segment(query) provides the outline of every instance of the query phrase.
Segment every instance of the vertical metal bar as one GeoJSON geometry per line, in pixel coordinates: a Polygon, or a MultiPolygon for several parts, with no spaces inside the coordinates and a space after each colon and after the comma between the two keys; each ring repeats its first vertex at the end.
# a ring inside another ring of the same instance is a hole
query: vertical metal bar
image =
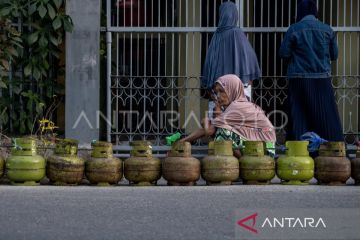
{"type": "Polygon", "coordinates": [[[249,14],[250,16],[250,11],[249,0],[247,0],[247,27],[250,27],[250,17],[249,14]]]}
{"type": "MultiPolygon", "coordinates": [[[[360,26],[360,2],[357,2],[357,26],[360,26]]],[[[360,54],[357,54],[357,76],[360,76],[360,56],[359,56],[360,54]]],[[[358,31],[357,34],[357,53],[360,53],[360,31],[358,31]]],[[[357,109],[359,109],[358,107],[357,109]]],[[[358,86],[359,88],[359,85],[358,86]]]]}
{"type": "Polygon", "coordinates": [[[344,6],[343,13],[344,14],[343,17],[343,22],[344,20],[343,25],[345,28],[346,24],[346,4],[347,0],[342,1],[344,2],[344,6]]]}
{"type": "Polygon", "coordinates": [[[317,9],[319,9],[319,0],[316,0],[317,9]]]}
{"type": "Polygon", "coordinates": [[[216,27],[217,26],[216,23],[216,0],[214,2],[214,16],[213,14],[214,18],[214,25],[212,26],[216,27]]]}
{"type": "MultiPolygon", "coordinates": [[[[341,0],[337,0],[337,10],[338,10],[336,14],[337,14],[336,19],[337,17],[336,25],[338,28],[339,24],[340,13],[339,2],[341,0]]],[[[339,70],[339,61],[336,61],[336,75],[340,75],[339,70]]],[[[339,32],[337,32],[336,36],[337,40],[337,45],[339,42],[339,32]]]]}
{"type": "MultiPolygon", "coordinates": [[[[263,72],[262,58],[263,60],[263,34],[261,31],[260,36],[260,67],[262,70],[263,72]]],[[[263,0],[261,0],[261,21],[260,26],[262,29],[263,25],[263,0]]]]}
{"type": "MultiPolygon", "coordinates": [[[[112,37],[111,32],[106,32],[107,46],[107,120],[111,122],[112,122],[111,105],[111,47],[112,37]]],[[[111,140],[111,123],[110,126],[107,122],[107,141],[110,142],[111,140]]],[[[109,20],[106,24],[110,24],[109,20]]],[[[108,0],[108,5],[110,1],[108,0]]],[[[108,14],[110,13],[109,11],[108,14]]]]}
{"type": "MultiPolygon", "coordinates": [[[[150,36],[150,76],[153,76],[153,33],[151,33],[150,36]]],[[[154,3],[155,2],[151,1],[151,27],[155,26],[154,25],[154,3]]]]}
{"type": "MultiPolygon", "coordinates": [[[[172,38],[171,47],[171,76],[174,76],[174,72],[175,58],[175,36],[173,32],[172,31],[172,35],[171,40],[172,38]]],[[[174,28],[175,24],[175,20],[174,22],[175,14],[174,16],[175,10],[174,0],[172,2],[172,25],[174,28]]]]}
{"type": "Polygon", "coordinates": [[[326,21],[326,17],[325,8],[326,2],[324,1],[322,1],[323,7],[323,20],[324,24],[326,21]]]}
{"type": "Polygon", "coordinates": [[[280,0],[282,1],[281,10],[281,27],[284,27],[284,0],[280,0]]]}
{"type": "MultiPolygon", "coordinates": [[[[158,49],[157,68],[156,86],[157,90],[157,106],[156,110],[157,118],[157,125],[158,126],[160,125],[158,124],[160,117],[160,93],[161,71],[160,67],[161,61],[161,35],[162,34],[158,33],[158,49]]],[[[160,15],[161,13],[160,0],[158,0],[158,24],[159,28],[161,26],[160,15]]],[[[156,142],[158,146],[160,138],[159,140],[160,129],[157,127],[157,131],[156,142]]],[[[152,114],[151,117],[152,119],[152,114]]]]}
{"type": "MultiPolygon", "coordinates": [[[[343,32],[343,79],[343,93],[345,97],[346,95],[346,32],[343,32]]],[[[345,109],[346,105],[345,102],[346,102],[343,98],[342,104],[343,102],[343,108],[342,106],[343,114],[343,130],[345,134],[345,109]]]]}
{"type": "Polygon", "coordinates": [[[130,75],[132,78],[133,74],[133,34],[131,31],[130,36],[130,63],[129,61],[130,69],[130,75]]]}
{"type": "MultiPolygon", "coordinates": [[[[111,102],[111,43],[112,39],[111,32],[106,31],[107,51],[107,69],[106,73],[107,77],[107,89],[106,87],[107,96],[106,94],[107,100],[107,114],[106,112],[107,117],[107,121],[111,120],[109,121],[112,123],[111,102]]],[[[106,18],[106,24],[107,28],[111,27],[111,0],[107,0],[106,3],[106,13],[107,11],[106,18]]],[[[107,141],[110,142],[111,140],[111,125],[109,126],[108,122],[106,127],[107,135],[107,141]]]]}
{"type": "Polygon", "coordinates": [[[333,7],[333,0],[330,0],[330,24],[332,27],[333,23],[332,17],[334,16],[332,16],[333,14],[332,15],[333,7]]]}
{"type": "MultiPolygon", "coordinates": [[[[357,35],[357,49],[356,53],[357,57],[356,65],[357,69],[357,76],[356,80],[357,90],[360,87],[359,84],[360,66],[359,56],[360,54],[359,48],[360,42],[360,32],[358,31],[356,35],[357,35]]],[[[356,121],[358,124],[357,128],[356,126],[357,132],[359,132],[359,98],[356,102],[356,108],[357,112],[356,117],[356,121]]],[[[360,3],[358,0],[357,5],[357,26],[360,26],[360,3]]],[[[358,92],[356,93],[359,97],[359,90],[356,91],[358,92]]],[[[359,134],[357,137],[357,141],[359,141],[359,134]]]]}
{"type": "MultiPolygon", "coordinates": [[[[195,62],[195,34],[197,33],[193,32],[192,35],[192,66],[194,66],[195,62]]],[[[194,28],[196,26],[195,21],[195,9],[196,11],[195,7],[196,9],[195,1],[192,1],[193,5],[192,9],[193,17],[193,24],[192,24],[194,28]]]]}
{"type": "MultiPolygon", "coordinates": [[[[201,51],[203,50],[202,39],[202,34],[203,33],[199,32],[199,37],[200,35],[199,42],[200,40],[199,54],[200,64],[201,62],[201,51]]],[[[199,4],[200,9],[199,22],[200,20],[199,24],[199,27],[202,27],[202,3],[199,4]]],[[[201,70],[202,66],[200,66],[200,77],[199,75],[200,79],[198,80],[200,80],[202,75],[202,71],[201,70]]],[[[200,85],[201,87],[201,84],[200,85]]]]}
{"type": "Polygon", "coordinates": [[[133,6],[134,0],[130,0],[130,4],[131,2],[130,7],[130,12],[131,10],[130,14],[130,18],[131,18],[130,22],[130,26],[133,27],[134,26],[133,21],[133,11],[134,13],[133,6]]]}
{"type": "Polygon", "coordinates": [[[139,54],[140,50],[139,52],[140,42],[139,43],[140,39],[140,36],[138,32],[136,38],[137,42],[136,49],[136,53],[137,57],[136,58],[136,76],[137,76],[141,75],[139,73],[139,66],[140,68],[139,64],[140,54],[139,56],[140,52],[139,54]]]}
{"type": "Polygon", "coordinates": [[[244,26],[244,12],[245,14],[244,7],[244,0],[236,0],[237,5],[236,3],[237,7],[238,5],[239,17],[239,25],[242,29],[244,26]]]}
{"type": "MultiPolygon", "coordinates": [[[[172,38],[171,47],[171,83],[170,88],[171,86],[171,97],[174,97],[174,93],[175,83],[174,74],[175,56],[175,45],[174,40],[175,42],[175,36],[173,32],[172,35],[171,40],[172,38]]],[[[175,24],[175,20],[174,22],[175,14],[174,16],[175,10],[175,5],[174,0],[172,2],[172,25],[174,28],[175,24]]],[[[171,98],[171,108],[170,106],[171,112],[171,116],[174,110],[174,100],[175,99],[171,98]]],[[[171,129],[172,131],[172,128],[171,129]]]]}
{"type": "Polygon", "coordinates": [[[165,1],[165,27],[168,27],[168,1],[165,1]]]}
{"type": "MultiPolygon", "coordinates": [[[[277,74],[277,63],[276,59],[277,55],[277,36],[278,32],[274,32],[274,60],[273,58],[274,66],[274,76],[278,75],[277,74]]],[[[274,22],[274,27],[277,27],[277,12],[278,0],[275,0],[275,12],[274,19],[275,17],[274,22]]]]}
{"type": "Polygon", "coordinates": [[[193,4],[192,9],[193,16],[192,17],[192,21],[193,23],[192,22],[193,27],[196,27],[195,20],[195,12],[196,8],[195,1],[192,1],[193,4]]]}
{"type": "MultiPolygon", "coordinates": [[[[270,46],[270,33],[265,34],[267,35],[267,51],[266,55],[267,71],[267,76],[269,76],[270,72],[269,73],[270,65],[269,67],[270,60],[269,62],[270,58],[269,50],[270,46]]],[[[268,21],[267,27],[270,27],[270,5],[268,1],[267,6],[267,23],[268,21]]]]}
{"type": "MultiPolygon", "coordinates": [[[[144,64],[143,83],[143,87],[144,85],[143,92],[143,96],[146,96],[146,92],[147,86],[146,87],[147,79],[147,41],[147,34],[145,31],[144,36],[144,64]]],[[[147,26],[147,0],[145,0],[144,7],[145,18],[144,21],[145,22],[144,25],[147,26]]],[[[143,112],[145,115],[146,111],[146,99],[144,99],[143,104],[143,112]]],[[[146,131],[146,123],[144,120],[143,129],[144,134],[146,131]]]]}
{"type": "Polygon", "coordinates": [[[256,27],[256,4],[257,0],[254,0],[253,4],[254,2],[253,7],[253,26],[256,27]]]}
{"type": "Polygon", "coordinates": [[[292,24],[291,23],[291,2],[293,1],[289,1],[288,16],[288,25],[292,24]]]}
{"type": "Polygon", "coordinates": [[[158,27],[161,27],[160,15],[161,15],[160,0],[158,0],[158,27]]]}
{"type": "Polygon", "coordinates": [[[353,26],[352,22],[353,24],[353,0],[351,0],[350,11],[350,26],[351,28],[353,26]]]}
{"type": "Polygon", "coordinates": [[[110,27],[111,27],[111,0],[106,0],[106,10],[107,8],[106,12],[107,10],[106,20],[106,24],[107,28],[110,27]]]}
{"type": "MultiPolygon", "coordinates": [[[[181,33],[178,33],[178,41],[179,47],[178,54],[179,52],[178,56],[178,60],[177,69],[178,75],[181,75],[181,51],[182,53],[181,48],[182,44],[181,43],[181,33]]],[[[182,5],[180,1],[179,0],[178,6],[179,4],[179,26],[182,26],[181,18],[182,14],[181,15],[182,9],[182,5]]]]}
{"type": "MultiPolygon", "coordinates": [[[[350,32],[349,35],[350,35],[349,40],[350,41],[349,44],[349,50],[350,48],[349,56],[351,60],[352,56],[352,32],[350,32]]],[[[352,27],[352,17],[353,17],[352,13],[353,9],[353,1],[351,0],[350,11],[350,26],[348,27],[352,27]]],[[[350,75],[354,74],[352,72],[352,65],[350,62],[349,67],[350,75]]]]}
{"type": "Polygon", "coordinates": [[[268,24],[268,27],[270,27],[270,4],[268,1],[267,5],[267,9],[268,21],[267,20],[268,24]]]}
{"type": "MultiPolygon", "coordinates": [[[[189,55],[188,52],[189,44],[188,33],[185,33],[186,35],[185,56],[185,79],[186,97],[188,94],[188,90],[187,92],[188,86],[188,59],[189,55]]],[[[188,17],[189,5],[188,0],[186,0],[185,3],[186,20],[185,23],[186,27],[188,27],[188,23],[189,15],[188,17]]],[[[185,115],[186,114],[187,114],[188,107],[187,104],[184,104],[185,115]]],[[[185,126],[186,128],[188,127],[186,126],[185,126]]]]}
{"type": "MultiPolygon", "coordinates": [[[[160,69],[161,57],[161,36],[159,32],[158,34],[158,64],[157,62],[158,67],[158,71],[156,80],[157,94],[157,116],[157,125],[156,130],[157,128],[157,133],[156,142],[158,146],[160,142],[159,136],[160,136],[159,120],[160,118],[160,99],[161,75],[160,69]]],[[[151,117],[152,119],[152,114],[151,117]]],[[[160,5],[160,2],[159,3],[160,5]]],[[[160,26],[160,23],[159,24],[160,26]]]]}
{"type": "MultiPolygon", "coordinates": [[[[115,70],[116,78],[116,87],[118,87],[121,80],[121,78],[119,78],[119,58],[120,60],[119,52],[119,33],[117,33],[115,34],[116,38],[116,72],[115,70]]],[[[119,114],[119,88],[116,88],[115,108],[116,109],[115,118],[114,116],[115,122],[115,130],[117,134],[119,131],[119,120],[118,122],[119,114]]],[[[119,4],[117,4],[116,7],[116,26],[119,26],[120,17],[119,10],[119,4]]],[[[115,140],[116,144],[119,144],[119,138],[116,136],[115,140]]],[[[126,39],[123,39],[123,45],[125,40],[126,39]]],[[[123,56],[125,56],[125,54],[123,51],[123,56]]],[[[124,20],[124,24],[125,26],[125,22],[124,20]]],[[[110,68],[111,70],[111,65],[110,68]]]]}

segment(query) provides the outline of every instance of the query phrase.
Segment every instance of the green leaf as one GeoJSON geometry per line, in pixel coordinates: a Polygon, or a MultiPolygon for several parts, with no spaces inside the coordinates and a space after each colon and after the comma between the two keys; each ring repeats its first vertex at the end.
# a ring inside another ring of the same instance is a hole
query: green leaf
{"type": "Polygon", "coordinates": [[[0,88],[7,88],[7,86],[4,82],[0,80],[0,88]]]}
{"type": "Polygon", "coordinates": [[[22,42],[22,39],[19,37],[14,37],[11,39],[18,42],[22,42]]]}
{"type": "Polygon", "coordinates": [[[10,47],[6,49],[12,56],[16,56],[17,58],[18,54],[18,53],[14,47],[10,47]]]}
{"type": "Polygon", "coordinates": [[[19,12],[17,8],[15,8],[12,12],[13,17],[17,18],[18,16],[19,18],[19,12]]]}
{"type": "Polygon", "coordinates": [[[51,67],[50,66],[47,60],[45,59],[44,58],[43,64],[45,69],[47,70],[51,67]]]}
{"type": "Polygon", "coordinates": [[[47,73],[45,67],[44,67],[42,68],[41,69],[41,74],[45,77],[47,77],[47,73]]]}
{"type": "Polygon", "coordinates": [[[33,32],[35,33],[30,34],[28,38],[28,42],[30,46],[31,45],[37,41],[38,39],[39,33],[37,32],[33,32]]]}
{"type": "Polygon", "coordinates": [[[43,49],[41,53],[42,58],[46,58],[48,54],[48,50],[47,49],[43,49]]]}
{"type": "Polygon", "coordinates": [[[55,58],[59,59],[59,55],[58,52],[52,51],[51,53],[55,58]]]}
{"type": "Polygon", "coordinates": [[[38,8],[38,12],[41,18],[44,18],[45,14],[46,16],[47,10],[43,5],[42,3],[38,8]]]}
{"type": "Polygon", "coordinates": [[[56,38],[51,35],[49,36],[51,37],[49,37],[52,44],[56,46],[58,46],[58,42],[56,38]]]}
{"type": "Polygon", "coordinates": [[[39,46],[42,47],[46,47],[48,44],[48,40],[43,36],[42,36],[39,41],[39,46]]]}
{"type": "Polygon", "coordinates": [[[0,115],[0,127],[2,125],[6,125],[8,122],[9,118],[7,113],[5,112],[7,111],[3,112],[4,113],[0,115]]]}
{"type": "Polygon", "coordinates": [[[63,19],[64,27],[65,31],[68,32],[72,32],[73,30],[73,24],[71,18],[68,16],[63,19]]]}
{"type": "Polygon", "coordinates": [[[37,9],[37,3],[35,3],[31,5],[28,10],[28,14],[30,15],[34,14],[34,13],[37,9]]]}
{"type": "Polygon", "coordinates": [[[1,64],[5,69],[6,70],[8,71],[10,67],[9,63],[10,62],[4,59],[0,59],[1,64]]]}
{"type": "Polygon", "coordinates": [[[56,30],[60,28],[62,23],[61,24],[61,19],[58,17],[57,16],[53,22],[52,21],[52,25],[54,29],[55,30],[56,30]]]}
{"type": "Polygon", "coordinates": [[[30,62],[24,69],[24,72],[25,76],[30,76],[31,75],[32,67],[30,62]]]}
{"type": "Polygon", "coordinates": [[[33,70],[33,77],[37,80],[39,80],[41,76],[41,73],[38,68],[35,67],[33,70]]]}
{"type": "Polygon", "coordinates": [[[63,1],[61,0],[53,0],[53,1],[55,4],[57,9],[59,9],[61,6],[63,1]]]}
{"type": "Polygon", "coordinates": [[[14,93],[18,95],[20,94],[22,90],[19,86],[16,85],[12,87],[13,94],[14,93]]]}
{"type": "Polygon", "coordinates": [[[30,96],[30,92],[29,94],[30,91],[26,92],[22,92],[21,95],[21,96],[29,98],[30,96]]]}
{"type": "Polygon", "coordinates": [[[11,7],[4,7],[6,8],[2,8],[0,11],[0,16],[5,16],[9,15],[9,14],[11,11],[11,7]]]}
{"type": "Polygon", "coordinates": [[[43,108],[45,105],[45,104],[41,102],[37,102],[36,105],[36,110],[37,114],[41,114],[43,112],[43,108]]]}
{"type": "Polygon", "coordinates": [[[59,45],[60,44],[61,44],[63,40],[62,41],[62,36],[59,36],[57,40],[59,45]]]}
{"type": "Polygon", "coordinates": [[[47,5],[48,13],[51,19],[54,19],[56,15],[56,13],[54,9],[50,3],[48,4],[47,5]]]}

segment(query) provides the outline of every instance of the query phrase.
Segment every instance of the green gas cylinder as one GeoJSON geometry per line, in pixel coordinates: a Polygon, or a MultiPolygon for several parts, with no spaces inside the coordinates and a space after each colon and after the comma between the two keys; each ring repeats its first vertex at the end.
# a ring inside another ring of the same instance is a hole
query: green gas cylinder
{"type": "MultiPolygon", "coordinates": [[[[201,164],[201,174],[203,179],[206,180],[207,185],[230,185],[234,181],[238,179],[239,175],[239,163],[238,159],[233,156],[232,141],[215,141],[213,143],[214,155],[209,155],[202,159],[201,164]]],[[[209,146],[209,150],[209,151],[213,152],[210,149],[213,146],[209,146]]]]}
{"type": "Polygon", "coordinates": [[[51,183],[55,185],[76,185],[80,183],[84,175],[84,159],[77,157],[78,145],[78,141],[73,139],[57,139],[56,142],[55,153],[48,158],[47,163],[47,175],[51,183]]]}
{"type": "Polygon", "coordinates": [[[214,155],[214,141],[210,141],[208,144],[208,155],[214,155]]]}
{"type": "Polygon", "coordinates": [[[11,156],[7,159],[6,164],[7,177],[13,185],[28,185],[26,186],[38,185],[40,180],[45,177],[45,160],[41,155],[37,155],[36,146],[36,140],[29,138],[18,138],[14,140],[14,146],[11,151],[11,156]]]}
{"type": "Polygon", "coordinates": [[[126,159],[124,163],[124,177],[128,180],[130,185],[141,186],[149,186],[157,184],[157,180],[161,178],[161,160],[152,156],[152,147],[149,141],[134,141],[129,144],[133,147],[130,153],[130,158],[126,159]]]}
{"type": "Polygon", "coordinates": [[[199,160],[191,156],[191,144],[188,142],[175,142],[172,146],[171,150],[168,156],[162,163],[162,174],[164,179],[168,181],[168,185],[183,186],[188,186],[195,185],[197,180],[200,178],[200,170],[201,168],[199,160]]]}
{"type": "Polygon", "coordinates": [[[112,144],[107,142],[97,141],[92,143],[92,149],[91,158],[87,159],[85,163],[85,174],[87,178],[91,184],[96,184],[99,186],[108,186],[113,184],[117,184],[121,179],[123,175],[122,166],[122,162],[120,159],[113,157],[113,151],[112,144]]]}
{"type": "Polygon", "coordinates": [[[240,175],[243,180],[244,184],[269,184],[271,180],[275,175],[275,161],[269,156],[265,155],[265,143],[260,141],[245,141],[244,146],[243,153],[239,161],[240,163],[240,175]]]}
{"type": "Polygon", "coordinates": [[[309,180],[314,176],[314,160],[310,157],[308,152],[307,147],[309,143],[308,141],[287,141],[286,144],[287,149],[285,156],[281,156],[277,161],[277,176],[281,179],[283,184],[288,184],[297,185],[308,184],[309,180]]]}
{"type": "Polygon", "coordinates": [[[321,145],[319,149],[319,156],[315,160],[315,177],[318,181],[319,184],[340,185],[344,185],[351,175],[351,163],[346,156],[345,143],[343,142],[328,142],[321,145]]]}

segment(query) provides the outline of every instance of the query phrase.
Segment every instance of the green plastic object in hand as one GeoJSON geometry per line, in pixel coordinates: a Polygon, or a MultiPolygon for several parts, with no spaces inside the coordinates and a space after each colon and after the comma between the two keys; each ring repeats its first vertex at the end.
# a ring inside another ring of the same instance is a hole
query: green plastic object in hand
{"type": "Polygon", "coordinates": [[[176,132],[176,133],[167,137],[166,136],[166,141],[167,145],[171,146],[172,144],[181,138],[181,134],[178,132],[176,132]]]}

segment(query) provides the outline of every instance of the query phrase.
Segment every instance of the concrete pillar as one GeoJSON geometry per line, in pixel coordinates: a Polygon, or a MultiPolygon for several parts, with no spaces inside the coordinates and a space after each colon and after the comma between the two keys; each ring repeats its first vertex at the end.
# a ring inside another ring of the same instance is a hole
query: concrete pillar
{"type": "Polygon", "coordinates": [[[66,0],[66,13],[72,18],[74,25],[73,33],[66,33],[66,93],[65,98],[65,137],[72,138],[78,139],[81,143],[88,142],[99,138],[99,133],[98,118],[99,114],[100,64],[99,56],[100,38],[100,1],[96,0],[66,0]]]}

